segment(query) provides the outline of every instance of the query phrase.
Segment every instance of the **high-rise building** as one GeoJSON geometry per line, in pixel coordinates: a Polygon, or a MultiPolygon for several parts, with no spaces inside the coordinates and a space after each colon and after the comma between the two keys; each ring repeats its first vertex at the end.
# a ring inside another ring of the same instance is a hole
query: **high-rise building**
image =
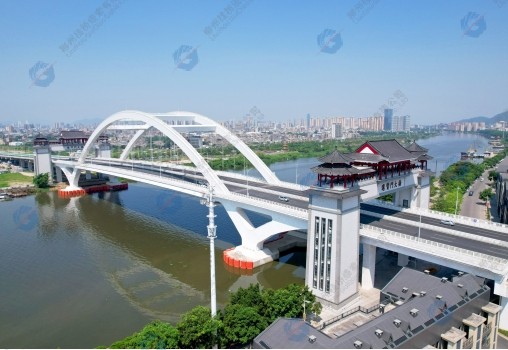
{"type": "Polygon", "coordinates": [[[401,127],[401,131],[405,131],[409,132],[410,130],[410,117],[411,116],[408,115],[400,117],[402,120],[401,127]]]}
{"type": "Polygon", "coordinates": [[[306,117],[306,125],[308,131],[310,129],[310,125],[311,117],[309,113],[308,113],[306,117]]]}
{"type": "Polygon", "coordinates": [[[342,125],[338,123],[334,123],[336,124],[332,124],[332,129],[331,127],[332,134],[331,132],[331,137],[335,139],[336,138],[342,138],[342,125]]]}
{"type": "Polygon", "coordinates": [[[392,125],[393,121],[393,109],[385,109],[384,112],[384,130],[387,131],[392,131],[393,129],[392,125]]]}

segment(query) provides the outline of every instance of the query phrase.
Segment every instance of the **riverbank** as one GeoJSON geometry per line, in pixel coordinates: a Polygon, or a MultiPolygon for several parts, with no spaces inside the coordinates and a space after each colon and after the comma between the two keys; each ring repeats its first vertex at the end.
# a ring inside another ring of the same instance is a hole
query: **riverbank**
{"type": "Polygon", "coordinates": [[[25,186],[28,184],[32,184],[33,173],[24,173],[26,172],[14,173],[8,172],[0,174],[0,188],[16,187],[20,187],[25,186]]]}

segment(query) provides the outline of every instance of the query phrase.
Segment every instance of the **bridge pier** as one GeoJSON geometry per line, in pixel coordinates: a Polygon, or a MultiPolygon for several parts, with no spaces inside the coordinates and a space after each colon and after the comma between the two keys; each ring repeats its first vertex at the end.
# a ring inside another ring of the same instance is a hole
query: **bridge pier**
{"type": "Polygon", "coordinates": [[[397,262],[398,266],[404,267],[408,265],[409,261],[409,256],[401,253],[398,253],[398,255],[397,262]]]}
{"type": "Polygon", "coordinates": [[[251,269],[273,261],[279,258],[279,252],[264,248],[264,242],[269,238],[278,234],[298,229],[303,229],[301,222],[295,219],[290,219],[282,215],[272,214],[272,220],[258,227],[251,222],[244,209],[238,206],[238,203],[221,200],[221,203],[226,210],[230,218],[241,236],[242,242],[240,246],[231,249],[224,252],[224,260],[228,265],[245,269],[251,269]]]}
{"type": "Polygon", "coordinates": [[[362,274],[361,287],[366,290],[372,289],[374,286],[375,276],[376,258],[376,254],[377,248],[376,246],[364,243],[363,246],[362,274]]]}

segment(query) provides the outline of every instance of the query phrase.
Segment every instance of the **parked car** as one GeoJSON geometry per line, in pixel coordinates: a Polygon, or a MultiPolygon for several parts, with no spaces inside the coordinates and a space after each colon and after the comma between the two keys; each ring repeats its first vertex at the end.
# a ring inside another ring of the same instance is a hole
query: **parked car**
{"type": "Polygon", "coordinates": [[[441,220],[441,223],[447,225],[454,226],[454,222],[451,220],[441,220]]]}
{"type": "Polygon", "coordinates": [[[469,196],[473,196],[474,192],[475,191],[470,190],[472,191],[469,191],[469,196]]]}
{"type": "Polygon", "coordinates": [[[286,202],[288,202],[289,201],[287,197],[283,196],[279,196],[279,198],[278,196],[279,200],[286,202]]]}
{"type": "Polygon", "coordinates": [[[483,176],[482,178],[481,176],[480,181],[483,182],[484,180],[483,176]]]}

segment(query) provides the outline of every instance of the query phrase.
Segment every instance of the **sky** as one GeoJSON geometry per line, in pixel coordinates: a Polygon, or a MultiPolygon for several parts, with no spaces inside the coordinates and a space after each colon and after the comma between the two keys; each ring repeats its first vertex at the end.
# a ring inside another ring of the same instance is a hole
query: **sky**
{"type": "Polygon", "coordinates": [[[283,121],[304,119],[308,112],[312,117],[367,117],[381,112],[386,107],[395,108],[395,115],[410,115],[412,124],[434,124],[479,116],[491,117],[508,109],[508,0],[346,0],[340,1],[248,0],[186,1],[126,0],[61,0],[46,1],[0,0],[0,122],[21,120],[45,124],[64,121],[104,118],[119,111],[132,109],[148,112],[193,111],[219,121],[242,119],[255,106],[266,120],[283,121]]]}

